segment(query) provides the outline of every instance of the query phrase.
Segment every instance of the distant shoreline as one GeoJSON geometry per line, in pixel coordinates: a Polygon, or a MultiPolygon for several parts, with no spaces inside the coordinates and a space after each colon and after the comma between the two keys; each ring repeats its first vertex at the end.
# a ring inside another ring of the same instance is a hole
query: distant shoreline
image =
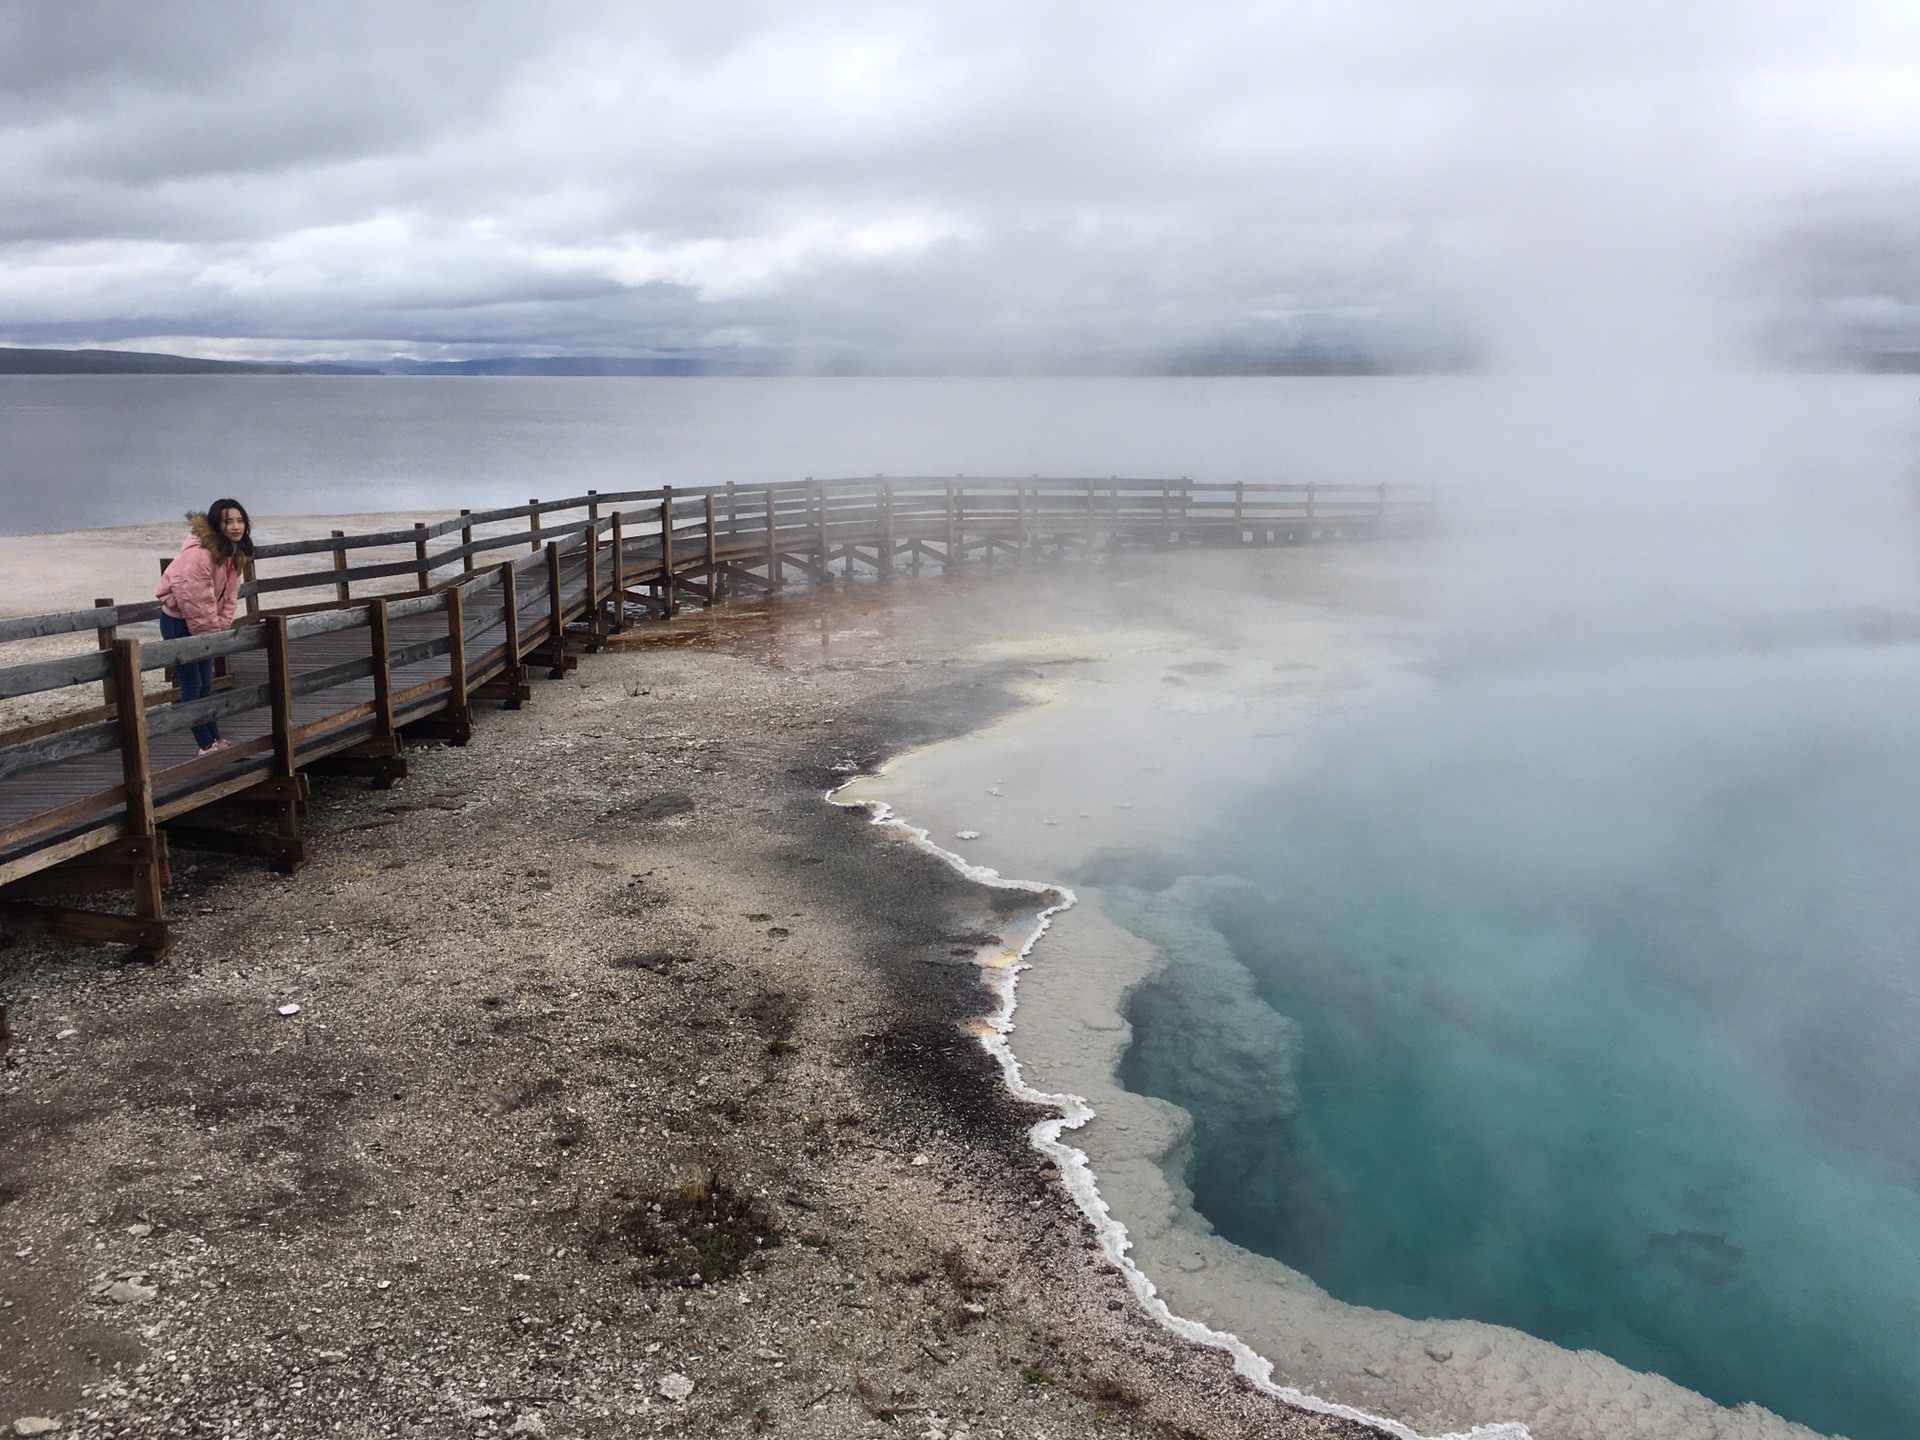
{"type": "MultiPolygon", "coordinates": [[[[413,377],[679,378],[928,378],[932,379],[1388,377],[1479,374],[1488,368],[1480,357],[1464,354],[1391,357],[1334,353],[1255,355],[1204,352],[1104,360],[1089,358],[999,366],[892,365],[845,360],[796,365],[778,355],[728,356],[510,356],[452,361],[395,360],[371,363],[229,361],[164,353],[97,349],[64,350],[0,346],[0,376],[71,375],[314,375],[372,378],[413,377]]],[[[1920,374],[1920,351],[1905,350],[1816,357],[1784,357],[1772,362],[1782,371],[1842,374],[1920,374]]]]}

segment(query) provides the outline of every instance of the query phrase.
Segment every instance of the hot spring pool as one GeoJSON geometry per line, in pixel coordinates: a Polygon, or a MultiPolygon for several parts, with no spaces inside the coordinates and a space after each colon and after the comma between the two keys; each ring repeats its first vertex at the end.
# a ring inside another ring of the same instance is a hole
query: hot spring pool
{"type": "MultiPolygon", "coordinates": [[[[1451,682],[1331,721],[1296,776],[1246,800],[1179,869],[1211,877],[1194,900],[1277,1014],[1263,1032],[1284,1055],[1236,1053],[1175,961],[1131,999],[1127,1086],[1182,1104],[1196,1119],[1190,1182],[1198,1209],[1229,1239],[1300,1269],[1341,1300],[1417,1317],[1483,1319],[1663,1374],[1728,1406],[1752,1400],[1815,1429],[1863,1440],[1909,1440],[1920,1431],[1920,675],[1911,647],[1865,645],[1575,665],[1451,682]]],[[[1127,877],[1091,875],[1109,886],[1122,920],[1127,877]]]]}

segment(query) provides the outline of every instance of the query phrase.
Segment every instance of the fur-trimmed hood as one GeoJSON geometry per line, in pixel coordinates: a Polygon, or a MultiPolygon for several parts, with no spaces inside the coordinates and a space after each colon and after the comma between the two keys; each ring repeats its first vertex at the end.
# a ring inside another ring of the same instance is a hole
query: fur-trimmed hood
{"type": "Polygon", "coordinates": [[[226,536],[215,528],[205,512],[191,511],[186,514],[192,536],[198,541],[199,545],[211,554],[217,562],[223,563],[237,559],[237,548],[226,536]]]}

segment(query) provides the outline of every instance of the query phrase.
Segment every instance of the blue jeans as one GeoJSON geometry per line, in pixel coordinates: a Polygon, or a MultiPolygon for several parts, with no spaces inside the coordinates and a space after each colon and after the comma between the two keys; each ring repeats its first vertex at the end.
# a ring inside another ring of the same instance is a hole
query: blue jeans
{"type": "MultiPolygon", "coordinates": [[[[212,659],[181,662],[175,667],[180,701],[184,703],[207,697],[212,691],[212,659]]],[[[162,638],[168,640],[187,638],[191,632],[185,620],[161,613],[160,624],[162,638]]],[[[197,746],[203,749],[220,738],[217,722],[209,721],[191,727],[197,746]]]]}

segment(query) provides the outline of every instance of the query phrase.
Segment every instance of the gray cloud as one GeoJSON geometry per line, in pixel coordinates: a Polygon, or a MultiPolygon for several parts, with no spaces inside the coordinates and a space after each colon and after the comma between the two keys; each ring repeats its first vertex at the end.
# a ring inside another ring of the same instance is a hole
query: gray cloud
{"type": "Polygon", "coordinates": [[[297,6],[23,0],[0,14],[0,338],[50,344],[153,340],[231,354],[363,355],[496,348],[631,352],[736,346],[905,359],[1147,353],[1210,346],[1272,351],[1318,335],[1426,342],[1472,335],[1524,351],[1583,307],[1628,332],[1702,300],[1724,302],[1751,328],[1811,333],[1860,305],[1894,316],[1875,336],[1913,335],[1920,282],[1896,256],[1915,237],[1915,207],[1855,201],[1920,183],[1920,23],[1875,4],[1412,4],[970,5],[312,4],[297,6]]]}

